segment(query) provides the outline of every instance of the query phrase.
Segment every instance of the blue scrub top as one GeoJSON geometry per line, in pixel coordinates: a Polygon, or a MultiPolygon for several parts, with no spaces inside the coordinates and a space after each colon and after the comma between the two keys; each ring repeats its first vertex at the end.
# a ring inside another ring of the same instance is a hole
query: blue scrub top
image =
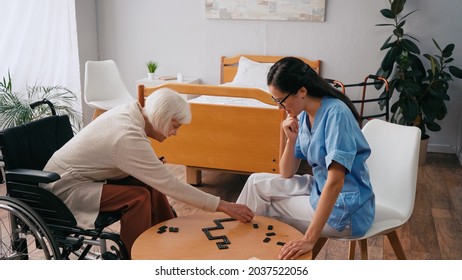
{"type": "Polygon", "coordinates": [[[327,178],[328,167],[333,160],[344,166],[347,170],[344,185],[335,204],[327,223],[338,231],[343,231],[347,225],[351,226],[352,237],[363,236],[370,227],[374,219],[375,211],[375,203],[366,160],[372,152],[356,120],[350,110],[344,102],[336,98],[326,96],[322,100],[321,107],[316,111],[313,127],[310,127],[309,116],[303,111],[299,117],[299,133],[295,148],[295,156],[302,159],[306,159],[312,168],[314,179],[311,186],[310,204],[316,209],[327,178]]]}

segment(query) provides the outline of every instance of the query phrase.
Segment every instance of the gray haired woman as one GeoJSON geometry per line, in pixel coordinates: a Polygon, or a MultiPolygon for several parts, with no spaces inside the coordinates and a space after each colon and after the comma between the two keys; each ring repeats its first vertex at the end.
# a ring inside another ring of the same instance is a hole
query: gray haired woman
{"type": "Polygon", "coordinates": [[[148,97],[144,108],[136,101],[115,108],[103,114],[89,124],[53,155],[44,170],[58,173],[62,179],[44,186],[61,198],[75,216],[79,226],[85,229],[93,229],[95,220],[100,211],[122,211],[120,235],[129,252],[135,240],[139,235],[152,226],[173,217],[166,195],[206,211],[221,211],[243,222],[249,222],[253,217],[253,212],[245,205],[226,202],[217,197],[199,190],[181,181],[165,166],[152,149],[149,137],[160,142],[171,136],[176,135],[181,125],[191,122],[191,112],[188,103],[177,93],[168,89],[160,89],[148,97]]]}

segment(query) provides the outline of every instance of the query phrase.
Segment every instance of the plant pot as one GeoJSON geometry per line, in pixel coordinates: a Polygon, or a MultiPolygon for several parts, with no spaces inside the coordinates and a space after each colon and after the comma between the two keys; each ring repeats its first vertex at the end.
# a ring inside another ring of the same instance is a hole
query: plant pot
{"type": "Polygon", "coordinates": [[[428,135],[424,135],[421,140],[420,146],[419,157],[419,166],[425,165],[426,159],[427,150],[428,146],[429,137],[428,135]]]}
{"type": "Polygon", "coordinates": [[[155,80],[155,73],[148,73],[148,79],[151,80],[155,80]]]}

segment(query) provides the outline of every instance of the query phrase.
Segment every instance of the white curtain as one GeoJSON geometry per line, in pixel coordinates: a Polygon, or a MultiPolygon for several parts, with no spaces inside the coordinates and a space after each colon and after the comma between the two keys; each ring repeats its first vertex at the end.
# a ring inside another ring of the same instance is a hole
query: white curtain
{"type": "Polygon", "coordinates": [[[77,111],[82,111],[80,99],[81,94],[79,61],[78,52],[75,7],[75,0],[0,0],[0,58],[0,78],[7,76],[9,71],[12,78],[13,92],[25,92],[26,85],[63,86],[74,92],[78,99],[75,105],[77,111]]]}

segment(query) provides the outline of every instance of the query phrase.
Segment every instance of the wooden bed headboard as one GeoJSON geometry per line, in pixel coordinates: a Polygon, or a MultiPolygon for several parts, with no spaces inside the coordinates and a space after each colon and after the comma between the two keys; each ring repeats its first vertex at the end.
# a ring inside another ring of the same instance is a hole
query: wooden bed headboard
{"type": "MultiPolygon", "coordinates": [[[[220,82],[221,84],[233,81],[234,78],[237,72],[239,61],[241,56],[245,57],[256,62],[263,63],[274,63],[286,56],[275,56],[253,55],[238,55],[230,57],[221,56],[221,65],[220,70],[221,68],[220,82]]],[[[319,74],[320,72],[320,68],[321,60],[309,60],[301,57],[297,57],[302,60],[306,63],[312,68],[319,74]]]]}

